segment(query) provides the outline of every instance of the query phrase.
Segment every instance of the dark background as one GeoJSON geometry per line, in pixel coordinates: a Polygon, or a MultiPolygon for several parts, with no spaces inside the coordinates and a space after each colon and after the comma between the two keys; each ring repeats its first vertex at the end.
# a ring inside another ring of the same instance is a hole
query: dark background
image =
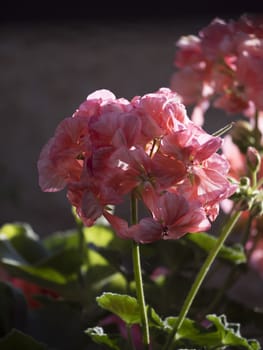
{"type": "Polygon", "coordinates": [[[262,1],[258,0],[242,1],[231,0],[211,1],[200,0],[198,1],[179,1],[173,0],[153,1],[140,0],[128,1],[108,1],[104,0],[82,1],[78,0],[72,1],[25,1],[21,2],[17,1],[2,1],[1,8],[0,18],[6,21],[13,20],[17,21],[40,20],[102,20],[117,20],[138,19],[142,20],[159,19],[171,19],[183,17],[194,18],[198,16],[216,16],[220,15],[227,16],[231,16],[246,12],[261,12],[263,9],[262,1]]]}

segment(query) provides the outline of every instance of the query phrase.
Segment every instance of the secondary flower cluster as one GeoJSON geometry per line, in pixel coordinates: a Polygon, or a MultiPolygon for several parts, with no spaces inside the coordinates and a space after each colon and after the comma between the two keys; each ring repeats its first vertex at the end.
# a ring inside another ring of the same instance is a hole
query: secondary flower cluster
{"type": "Polygon", "coordinates": [[[229,22],[216,18],[206,27],[200,31],[198,36],[192,35],[181,37],[177,43],[177,50],[174,63],[178,70],[174,73],[171,83],[171,87],[181,95],[185,104],[197,104],[194,115],[201,125],[203,114],[208,107],[211,99],[214,106],[223,109],[229,113],[240,113],[250,116],[255,114],[255,110],[263,110],[263,16],[242,15],[237,21],[231,20],[229,22]]]}
{"type": "Polygon", "coordinates": [[[139,242],[146,243],[161,239],[175,239],[188,232],[196,232],[208,229],[211,221],[217,217],[220,201],[230,196],[237,188],[227,180],[229,165],[223,156],[217,153],[223,139],[208,134],[188,118],[186,111],[177,94],[166,88],[161,88],[157,92],[135,97],[130,101],[123,98],[117,99],[109,90],[98,90],[88,96],[71,117],[64,119],[58,126],[54,135],[42,149],[38,162],[39,182],[43,191],[57,191],[67,188],[67,197],[86,226],[91,226],[102,215],[108,220],[119,236],[139,242]],[[142,218],[138,224],[130,225],[124,219],[113,214],[110,209],[111,204],[115,206],[121,204],[126,196],[131,193],[143,202],[150,213],[149,217],[142,218]]]}

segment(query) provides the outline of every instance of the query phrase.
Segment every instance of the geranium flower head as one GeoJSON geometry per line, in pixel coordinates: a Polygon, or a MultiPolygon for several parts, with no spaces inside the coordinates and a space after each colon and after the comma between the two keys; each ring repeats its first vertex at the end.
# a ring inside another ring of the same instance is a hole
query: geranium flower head
{"type": "MultiPolygon", "coordinates": [[[[185,36],[179,39],[177,43],[174,63],[176,68],[175,72],[171,80],[171,88],[181,96],[183,103],[188,104],[204,105],[204,101],[211,103],[214,107],[222,109],[231,115],[240,113],[246,116],[251,116],[253,109],[263,110],[263,76],[262,69],[263,63],[262,44],[263,36],[262,31],[263,16],[249,16],[243,15],[239,19],[226,21],[220,18],[216,18],[207,26],[199,31],[198,36],[193,35],[185,36]]],[[[207,108],[203,109],[199,109],[199,120],[202,121],[201,113],[205,113],[207,108]]]]}
{"type": "Polygon", "coordinates": [[[160,239],[176,239],[189,232],[197,232],[210,228],[209,218],[214,220],[218,214],[218,203],[233,193],[234,189],[227,179],[228,164],[224,157],[217,153],[222,141],[219,137],[211,136],[189,119],[185,108],[178,95],[167,88],[161,88],[155,92],[135,97],[130,101],[122,98],[118,99],[108,90],[100,90],[90,94],[87,98],[73,114],[71,118],[67,118],[60,123],[53,136],[42,149],[38,162],[39,180],[43,191],[57,191],[66,187],[68,199],[85,225],[92,226],[100,216],[104,215],[120,237],[146,243],[160,239]],[[129,225],[125,219],[110,212],[108,207],[121,205],[126,196],[132,193],[140,200],[150,213],[149,217],[142,218],[138,224],[129,225]]]}

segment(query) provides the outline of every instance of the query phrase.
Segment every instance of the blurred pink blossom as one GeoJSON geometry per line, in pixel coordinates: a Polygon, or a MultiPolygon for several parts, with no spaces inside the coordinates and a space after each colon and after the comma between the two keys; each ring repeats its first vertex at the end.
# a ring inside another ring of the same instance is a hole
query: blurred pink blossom
{"type": "Polygon", "coordinates": [[[255,109],[259,110],[263,110],[263,15],[243,15],[236,20],[225,21],[219,18],[215,18],[209,25],[199,31],[198,36],[191,35],[181,37],[177,42],[177,48],[174,62],[176,69],[171,79],[171,88],[181,96],[183,103],[198,106],[198,110],[194,112],[192,118],[201,124],[203,120],[202,114],[206,112],[208,105],[204,105],[204,101],[224,110],[230,114],[236,114],[241,113],[246,116],[253,116],[255,109]]]}

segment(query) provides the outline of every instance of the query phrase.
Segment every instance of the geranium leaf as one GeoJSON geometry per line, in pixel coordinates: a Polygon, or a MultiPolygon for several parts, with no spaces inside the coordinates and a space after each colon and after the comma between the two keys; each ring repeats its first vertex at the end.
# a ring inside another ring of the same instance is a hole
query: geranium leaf
{"type": "MultiPolygon", "coordinates": [[[[141,317],[139,305],[137,299],[131,296],[127,295],[108,292],[109,293],[104,293],[100,296],[96,298],[97,301],[100,307],[109,311],[113,313],[122,319],[127,325],[140,324],[141,322],[141,317]]],[[[154,327],[163,328],[163,322],[159,316],[151,306],[146,306],[148,317],[149,325],[154,327]]]]}
{"type": "MultiPolygon", "coordinates": [[[[218,257],[233,263],[235,264],[239,264],[247,262],[246,261],[246,255],[245,255],[243,247],[240,245],[236,245],[232,247],[229,247],[225,245],[223,245],[218,254],[218,257]]],[[[209,234],[204,232],[199,232],[201,233],[189,234],[185,235],[186,240],[193,242],[196,245],[203,250],[207,252],[211,251],[211,250],[217,243],[217,238],[209,234]]]]}
{"type": "Polygon", "coordinates": [[[26,223],[22,223],[16,222],[18,223],[7,223],[3,225],[0,229],[1,236],[10,242],[10,243],[20,256],[24,258],[28,263],[34,263],[40,259],[48,256],[48,252],[45,248],[40,240],[38,235],[35,233],[30,225],[26,223]]]}
{"type": "Polygon", "coordinates": [[[106,345],[110,348],[114,349],[115,350],[121,350],[119,346],[118,345],[117,339],[111,338],[108,334],[104,333],[104,332],[103,328],[99,327],[92,327],[94,328],[89,328],[84,332],[89,335],[94,342],[100,345],[106,345]]]}
{"type": "Polygon", "coordinates": [[[67,278],[57,271],[53,269],[45,267],[35,267],[31,265],[21,264],[21,262],[8,260],[7,259],[1,262],[7,270],[11,274],[34,283],[39,284],[46,287],[51,287],[64,285],[69,282],[69,278],[67,278]]]}
{"type": "Polygon", "coordinates": [[[94,225],[94,226],[86,228],[84,228],[84,232],[85,238],[87,243],[91,243],[97,246],[102,247],[107,247],[109,244],[114,238],[114,234],[112,230],[107,226],[99,225],[94,225]]]}
{"type": "Polygon", "coordinates": [[[12,350],[17,349],[24,350],[22,349],[31,350],[48,350],[48,346],[45,345],[36,341],[36,340],[29,336],[15,329],[14,329],[9,333],[4,337],[5,338],[0,339],[0,346],[1,350],[12,350]]]}
{"type": "Polygon", "coordinates": [[[136,324],[140,323],[141,320],[140,315],[140,311],[138,303],[136,298],[127,295],[112,293],[103,293],[102,295],[96,298],[97,303],[98,301],[99,306],[115,314],[121,318],[125,323],[129,325],[136,324]]]}
{"type": "Polygon", "coordinates": [[[240,325],[236,323],[229,323],[227,320],[225,315],[218,316],[214,315],[207,315],[207,319],[211,322],[213,323],[213,324],[220,333],[222,338],[222,345],[242,346],[246,349],[253,350],[259,350],[260,346],[257,340],[251,339],[253,340],[248,340],[242,337],[240,333],[240,325]]]}
{"type": "MultiPolygon", "coordinates": [[[[260,348],[259,343],[255,340],[248,340],[242,337],[240,333],[240,325],[235,323],[228,323],[225,315],[218,316],[214,315],[208,315],[207,318],[210,322],[210,325],[206,327],[201,326],[192,320],[188,319],[185,319],[181,327],[177,333],[175,343],[179,345],[191,344],[191,346],[201,346],[202,348],[204,345],[207,350],[212,349],[228,346],[250,350],[259,350],[260,348]]],[[[169,317],[165,319],[166,328],[168,332],[171,330],[178,319],[177,317],[169,317]]]]}

